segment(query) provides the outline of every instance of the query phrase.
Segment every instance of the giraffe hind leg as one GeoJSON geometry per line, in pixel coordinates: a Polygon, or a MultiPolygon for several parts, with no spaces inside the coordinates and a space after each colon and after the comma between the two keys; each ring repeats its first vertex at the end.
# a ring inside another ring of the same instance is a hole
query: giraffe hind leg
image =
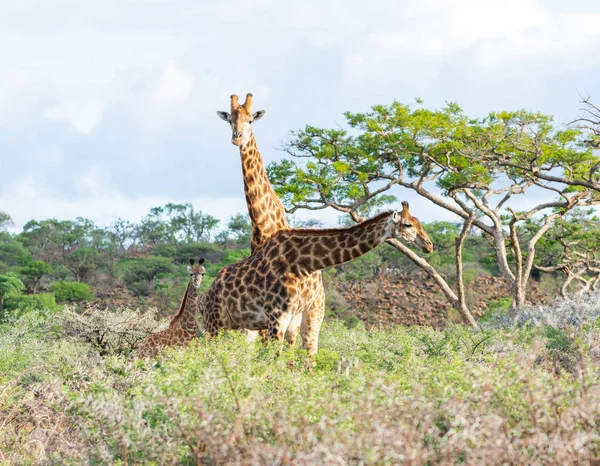
{"type": "Polygon", "coordinates": [[[298,334],[300,330],[302,319],[302,313],[297,313],[299,314],[294,315],[285,333],[285,338],[288,343],[292,346],[294,346],[296,342],[298,334]]]}
{"type": "Polygon", "coordinates": [[[316,291],[314,299],[310,305],[302,311],[302,332],[303,346],[308,352],[312,356],[316,355],[318,351],[318,340],[321,326],[324,316],[324,307],[325,303],[324,294],[324,290],[322,282],[320,282],[316,291]]]}

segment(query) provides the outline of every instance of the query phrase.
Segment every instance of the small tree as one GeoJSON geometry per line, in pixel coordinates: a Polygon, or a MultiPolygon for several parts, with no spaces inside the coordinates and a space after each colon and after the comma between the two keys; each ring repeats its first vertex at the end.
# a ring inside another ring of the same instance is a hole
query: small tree
{"type": "Polygon", "coordinates": [[[35,292],[39,283],[44,275],[48,274],[51,270],[51,268],[48,264],[41,260],[29,259],[25,261],[25,265],[20,269],[20,274],[26,278],[27,288],[30,291],[35,292]]]}

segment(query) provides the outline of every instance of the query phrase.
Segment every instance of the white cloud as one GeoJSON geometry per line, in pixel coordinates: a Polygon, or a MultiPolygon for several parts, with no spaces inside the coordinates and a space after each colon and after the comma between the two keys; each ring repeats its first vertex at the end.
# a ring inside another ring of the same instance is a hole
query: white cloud
{"type": "Polygon", "coordinates": [[[371,32],[357,49],[348,52],[345,61],[348,70],[362,68],[366,74],[379,72],[387,63],[400,60],[412,61],[435,68],[457,59],[458,54],[469,53],[474,55],[477,64],[484,66],[504,66],[524,59],[555,60],[558,55],[570,62],[589,60],[589,53],[600,49],[600,14],[587,12],[575,13],[564,13],[552,11],[537,0],[507,0],[503,2],[482,2],[478,0],[463,0],[451,2],[434,0],[422,2],[411,2],[398,8],[402,10],[401,19],[396,27],[371,32]]]}
{"type": "Polygon", "coordinates": [[[539,28],[522,30],[496,40],[481,43],[477,53],[479,61],[485,67],[497,67],[521,60],[533,60],[537,62],[549,62],[556,63],[559,59],[563,64],[574,65],[587,65],[598,59],[600,47],[600,14],[555,14],[539,28]]]}
{"type": "Polygon", "coordinates": [[[84,134],[89,134],[93,128],[101,121],[102,115],[102,108],[101,104],[91,102],[87,103],[79,102],[69,102],[47,109],[44,113],[44,117],[50,120],[63,121],[71,125],[77,131],[84,134]]]}
{"type": "Polygon", "coordinates": [[[87,176],[79,177],[76,182],[79,188],[95,195],[92,196],[81,196],[67,199],[48,196],[43,182],[33,177],[27,177],[14,184],[5,196],[0,196],[0,210],[12,216],[15,226],[11,229],[18,232],[26,222],[33,219],[40,220],[51,218],[70,220],[80,217],[88,218],[99,225],[107,225],[120,218],[136,222],[153,207],[164,205],[169,202],[178,203],[190,202],[198,209],[224,221],[237,213],[246,211],[245,200],[241,197],[214,198],[202,197],[180,199],[162,195],[131,197],[112,191],[104,191],[101,196],[102,187],[102,176],[92,169],[87,176]]]}
{"type": "Polygon", "coordinates": [[[165,68],[156,88],[153,92],[152,98],[155,103],[160,106],[167,106],[179,103],[185,101],[191,94],[194,87],[194,77],[171,62],[165,68]]]}

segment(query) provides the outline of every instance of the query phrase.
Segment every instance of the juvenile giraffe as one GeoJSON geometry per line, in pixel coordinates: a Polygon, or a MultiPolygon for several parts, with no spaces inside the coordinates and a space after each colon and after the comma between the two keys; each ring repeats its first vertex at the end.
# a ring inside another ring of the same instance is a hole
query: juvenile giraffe
{"type": "MultiPolygon", "coordinates": [[[[302,304],[302,284],[304,279],[317,271],[352,260],[368,252],[389,238],[399,238],[417,245],[426,253],[433,252],[433,245],[417,218],[410,215],[408,203],[404,202],[402,212],[387,212],[351,227],[339,229],[297,229],[283,230],[269,240],[250,257],[222,269],[201,301],[200,305],[204,328],[210,336],[223,329],[237,329],[266,330],[269,337],[281,340],[294,315],[302,304]]],[[[311,341],[311,347],[317,348],[317,341],[311,341]]],[[[318,333],[309,336],[318,339],[318,333]]]]}
{"type": "Polygon", "coordinates": [[[181,304],[179,311],[172,319],[168,328],[150,335],[141,344],[136,354],[137,358],[153,357],[157,356],[163,348],[170,346],[185,346],[196,336],[199,299],[199,289],[205,273],[205,269],[203,265],[205,259],[200,259],[196,264],[192,258],[188,267],[190,279],[181,304]]]}
{"type": "MultiPolygon", "coordinates": [[[[232,143],[240,148],[245,195],[252,226],[251,251],[255,252],[280,231],[290,229],[283,205],[271,186],[250,124],[264,116],[265,110],[252,113],[252,94],[247,94],[245,101],[240,106],[237,95],[230,96],[230,113],[218,111],[219,117],[230,124],[232,132],[232,143]]],[[[317,271],[303,277],[299,284],[298,312],[293,316],[291,324],[287,328],[286,339],[291,345],[295,343],[300,325],[302,329],[303,346],[311,354],[316,354],[318,347],[318,336],[324,315],[325,297],[321,271],[317,271]]]]}

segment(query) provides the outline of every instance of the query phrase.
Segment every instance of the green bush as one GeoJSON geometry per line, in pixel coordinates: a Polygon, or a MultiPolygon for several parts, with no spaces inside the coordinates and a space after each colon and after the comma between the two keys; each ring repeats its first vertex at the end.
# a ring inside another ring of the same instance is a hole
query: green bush
{"type": "Polygon", "coordinates": [[[50,287],[50,291],[53,292],[58,303],[72,303],[93,300],[95,297],[90,286],[84,283],[65,281],[60,281],[55,283],[50,287]]]}
{"type": "Polygon", "coordinates": [[[8,273],[0,275],[0,308],[2,308],[4,301],[5,297],[11,294],[18,294],[24,290],[25,286],[22,281],[18,278],[16,274],[12,273],[8,273]]]}
{"type": "Polygon", "coordinates": [[[24,295],[14,294],[10,294],[5,297],[4,304],[3,313],[0,320],[4,320],[9,316],[12,318],[16,318],[26,313],[34,311],[49,311],[53,312],[58,310],[62,307],[57,304],[55,297],[53,293],[41,293],[37,294],[24,295]]]}

